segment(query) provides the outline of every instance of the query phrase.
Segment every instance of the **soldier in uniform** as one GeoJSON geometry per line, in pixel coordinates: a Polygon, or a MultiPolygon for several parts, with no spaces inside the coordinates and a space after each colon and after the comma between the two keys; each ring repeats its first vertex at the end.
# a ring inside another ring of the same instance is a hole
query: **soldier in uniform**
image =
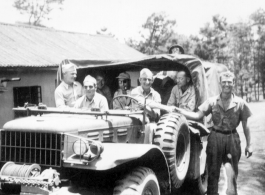
{"type": "Polygon", "coordinates": [[[73,107],[77,99],[82,96],[82,86],[79,82],[75,81],[77,74],[76,66],[67,60],[60,65],[61,70],[59,74],[62,75],[61,81],[60,85],[56,88],[54,95],[55,95],[55,101],[56,107],[61,108],[73,107]]]}
{"type": "MultiPolygon", "coordinates": [[[[118,77],[117,76],[119,87],[119,88],[114,94],[114,98],[120,95],[131,95],[131,84],[130,75],[128,73],[124,72],[122,73],[120,73],[118,77]]],[[[113,109],[124,109],[129,108],[129,107],[131,104],[131,99],[129,98],[124,97],[120,97],[119,100],[117,100],[113,101],[113,109]]]]}
{"type": "Polygon", "coordinates": [[[103,75],[99,73],[98,73],[95,78],[96,78],[97,84],[97,90],[96,92],[106,97],[106,98],[108,102],[109,108],[112,109],[112,97],[110,88],[105,84],[105,79],[103,75]]]}
{"type": "MultiPolygon", "coordinates": [[[[161,103],[161,99],[160,94],[151,87],[153,82],[153,74],[149,69],[145,68],[140,71],[140,79],[139,77],[140,86],[137,87],[132,90],[131,95],[137,99],[139,99],[138,106],[139,104],[140,108],[144,108],[144,105],[145,99],[154,101],[155,102],[160,104],[161,103]]],[[[160,115],[160,109],[153,108],[148,105],[148,103],[146,103],[146,109],[147,115],[151,121],[153,121],[158,119],[160,115]]]]}
{"type": "Polygon", "coordinates": [[[237,195],[237,183],[236,181],[238,173],[238,165],[241,154],[240,139],[236,129],[241,121],[246,139],[245,155],[248,157],[252,156],[251,139],[248,123],[248,119],[251,115],[251,112],[247,103],[242,99],[238,97],[232,92],[234,87],[234,74],[228,71],[221,73],[220,78],[222,91],[220,95],[208,99],[199,107],[197,112],[190,112],[180,108],[174,108],[179,112],[187,117],[188,119],[199,120],[208,115],[208,114],[212,114],[212,118],[214,126],[208,138],[208,143],[206,151],[207,155],[208,174],[209,172],[207,195],[218,195],[218,184],[221,165],[223,164],[226,170],[227,180],[228,184],[226,193],[229,195],[237,195]]]}
{"type": "Polygon", "coordinates": [[[169,54],[174,54],[175,53],[180,54],[184,54],[185,53],[183,47],[182,47],[179,45],[174,45],[170,47],[169,50],[169,54]]]}
{"type": "Polygon", "coordinates": [[[83,83],[85,90],[85,95],[84,95],[75,102],[74,108],[76,108],[84,110],[91,110],[95,109],[101,111],[105,111],[109,109],[107,99],[102,95],[96,92],[97,88],[97,82],[95,78],[89,75],[87,75],[84,80],[83,83]]]}
{"type": "Polygon", "coordinates": [[[183,70],[182,70],[177,73],[177,79],[176,77],[177,82],[177,86],[176,84],[171,91],[171,93],[169,99],[167,103],[168,106],[174,106],[182,108],[190,111],[194,111],[195,109],[196,98],[195,95],[195,89],[191,81],[191,76],[190,76],[183,70]]]}

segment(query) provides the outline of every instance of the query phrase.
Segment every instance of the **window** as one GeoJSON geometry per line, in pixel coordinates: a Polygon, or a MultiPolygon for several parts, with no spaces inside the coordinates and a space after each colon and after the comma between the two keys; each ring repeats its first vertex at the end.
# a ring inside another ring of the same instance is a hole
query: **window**
{"type": "Polygon", "coordinates": [[[15,87],[13,88],[14,100],[14,107],[23,107],[26,102],[30,103],[28,104],[33,104],[38,105],[42,100],[41,87],[39,86],[32,86],[28,87],[15,87]]]}

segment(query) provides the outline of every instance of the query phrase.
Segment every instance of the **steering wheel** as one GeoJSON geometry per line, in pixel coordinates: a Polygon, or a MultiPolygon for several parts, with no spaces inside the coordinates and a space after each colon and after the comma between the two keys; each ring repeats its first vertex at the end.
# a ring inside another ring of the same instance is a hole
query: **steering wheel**
{"type": "MultiPolygon", "coordinates": [[[[133,102],[137,105],[139,101],[135,98],[131,96],[125,95],[119,95],[113,98],[113,106],[115,101],[118,102],[119,105],[122,110],[125,110],[132,109],[132,104],[133,102]],[[124,101],[125,99],[125,103],[124,101]]],[[[138,107],[134,108],[137,109],[137,108],[138,107]]]]}

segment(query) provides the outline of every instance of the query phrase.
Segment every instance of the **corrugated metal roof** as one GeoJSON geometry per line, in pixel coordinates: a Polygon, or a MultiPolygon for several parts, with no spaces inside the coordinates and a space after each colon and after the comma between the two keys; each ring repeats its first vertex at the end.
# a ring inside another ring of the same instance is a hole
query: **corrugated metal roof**
{"type": "Polygon", "coordinates": [[[125,60],[144,57],[145,55],[126,45],[119,42],[112,37],[101,35],[92,35],[79,33],[60,31],[52,29],[29,26],[6,24],[0,23],[0,67],[56,67],[63,59],[79,59],[102,60],[108,61],[119,60],[125,60]]]}

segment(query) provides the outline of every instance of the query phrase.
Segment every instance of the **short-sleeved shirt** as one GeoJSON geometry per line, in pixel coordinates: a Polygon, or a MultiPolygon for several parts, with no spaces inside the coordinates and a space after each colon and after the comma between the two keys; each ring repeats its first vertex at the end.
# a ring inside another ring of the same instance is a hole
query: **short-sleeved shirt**
{"type": "Polygon", "coordinates": [[[97,93],[98,93],[106,97],[109,107],[112,108],[112,97],[110,88],[108,86],[104,85],[101,89],[97,89],[97,93]]]}
{"type": "MultiPolygon", "coordinates": [[[[147,98],[148,99],[158,103],[161,103],[161,98],[159,93],[157,92],[152,88],[150,88],[150,93],[147,98]]],[[[131,95],[136,98],[139,97],[145,98],[145,96],[143,92],[144,92],[143,88],[140,86],[139,86],[135,88],[131,91],[131,95]]],[[[153,109],[153,110],[159,118],[160,114],[160,110],[158,109],[153,109]]]]}
{"type": "Polygon", "coordinates": [[[99,111],[105,111],[109,109],[107,99],[102,95],[96,92],[92,100],[90,102],[88,99],[86,96],[87,95],[84,95],[75,102],[74,108],[79,108],[83,110],[91,110],[92,108],[96,108],[101,110],[99,111]]]}
{"type": "MultiPolygon", "coordinates": [[[[113,109],[121,109],[125,107],[125,106],[129,106],[131,103],[131,99],[129,98],[124,97],[120,97],[119,100],[114,100],[113,103],[113,109]]],[[[131,90],[126,90],[124,94],[123,91],[120,89],[118,89],[114,94],[114,98],[120,95],[129,95],[130,97],[131,93],[131,90]]]]}
{"type": "Polygon", "coordinates": [[[181,89],[180,89],[178,85],[177,85],[172,88],[172,89],[170,97],[167,103],[168,106],[174,106],[185,109],[185,110],[194,111],[195,109],[196,101],[195,90],[193,86],[189,86],[185,92],[183,93],[181,89]]]}
{"type": "Polygon", "coordinates": [[[218,130],[224,131],[228,131],[236,129],[240,122],[241,121],[246,121],[252,114],[247,103],[242,99],[232,94],[232,98],[229,106],[227,110],[225,111],[222,103],[220,95],[213,97],[210,98],[203,103],[198,109],[202,112],[207,116],[208,114],[212,114],[212,118],[214,126],[213,127],[218,130]]]}
{"type": "Polygon", "coordinates": [[[82,85],[78,82],[74,81],[73,85],[69,85],[62,81],[58,87],[56,89],[54,94],[55,96],[55,101],[56,107],[60,108],[67,107],[73,107],[77,99],[81,97],[83,94],[83,90],[82,85]]]}

